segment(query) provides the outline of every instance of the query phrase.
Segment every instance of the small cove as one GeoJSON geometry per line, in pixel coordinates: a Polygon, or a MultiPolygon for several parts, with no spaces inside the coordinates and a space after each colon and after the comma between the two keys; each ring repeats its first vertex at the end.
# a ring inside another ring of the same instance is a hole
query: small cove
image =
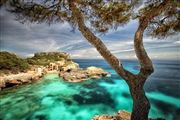
{"type": "MultiPolygon", "coordinates": [[[[27,85],[23,85],[16,88],[9,88],[0,92],[0,119],[5,120],[90,120],[94,115],[101,114],[115,114],[118,110],[122,110],[124,109],[130,112],[132,107],[132,102],[128,87],[126,83],[102,60],[96,60],[96,62],[93,60],[75,60],[83,67],[94,65],[100,67],[111,73],[112,76],[109,78],[104,78],[97,80],[90,80],[80,83],[69,83],[62,80],[62,78],[59,78],[57,74],[49,74],[45,76],[40,80],[34,83],[27,85]]],[[[151,103],[151,110],[149,116],[154,117],[162,117],[168,120],[177,120],[180,118],[179,114],[180,106],[180,97],[179,93],[177,93],[180,87],[178,87],[180,82],[179,79],[179,75],[174,76],[174,79],[171,74],[168,75],[162,72],[163,69],[177,72],[179,69],[179,65],[173,65],[174,62],[170,62],[166,68],[166,63],[160,61],[161,64],[155,62],[155,68],[157,71],[150,77],[145,86],[147,93],[146,93],[151,103]],[[170,79],[166,79],[166,75],[170,77],[170,79]],[[168,80],[173,80],[173,82],[169,82],[168,80]]],[[[136,73],[138,72],[138,67],[136,62],[132,61],[126,61],[125,64],[126,69],[128,69],[136,73]]]]}

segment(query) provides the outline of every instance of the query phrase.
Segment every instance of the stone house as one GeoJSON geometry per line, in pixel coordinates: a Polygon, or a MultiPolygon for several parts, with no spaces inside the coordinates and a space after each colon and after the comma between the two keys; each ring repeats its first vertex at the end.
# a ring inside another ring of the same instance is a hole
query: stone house
{"type": "Polygon", "coordinates": [[[58,71],[64,66],[65,62],[64,60],[62,61],[51,62],[48,66],[48,70],[50,71],[57,70],[58,71]]]}

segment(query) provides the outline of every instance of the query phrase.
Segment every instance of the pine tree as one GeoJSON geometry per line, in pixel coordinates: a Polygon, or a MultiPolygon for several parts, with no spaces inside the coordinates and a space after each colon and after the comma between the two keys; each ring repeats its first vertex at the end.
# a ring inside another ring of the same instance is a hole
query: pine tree
{"type": "Polygon", "coordinates": [[[143,44],[143,35],[145,30],[148,29],[148,34],[159,38],[162,37],[166,37],[178,33],[180,29],[180,2],[177,0],[155,0],[151,1],[131,0],[38,0],[33,0],[29,1],[21,0],[3,0],[0,6],[5,5],[8,10],[17,15],[20,22],[24,22],[28,21],[37,23],[46,22],[50,24],[57,22],[67,22],[71,24],[74,29],[77,28],[87,40],[89,42],[94,46],[101,55],[111,66],[126,82],[128,84],[133,101],[133,107],[132,111],[131,120],[148,120],[148,115],[150,107],[150,104],[145,94],[144,85],[147,79],[153,72],[153,65],[151,60],[147,54],[143,44]],[[132,19],[136,19],[140,22],[134,36],[134,47],[136,55],[140,64],[140,70],[138,74],[134,74],[124,68],[120,60],[111,53],[102,41],[101,39],[96,36],[95,32],[100,32],[104,33],[109,31],[111,29],[115,29],[119,27],[128,23],[132,19]],[[139,11],[137,13],[133,11],[139,11]]]}

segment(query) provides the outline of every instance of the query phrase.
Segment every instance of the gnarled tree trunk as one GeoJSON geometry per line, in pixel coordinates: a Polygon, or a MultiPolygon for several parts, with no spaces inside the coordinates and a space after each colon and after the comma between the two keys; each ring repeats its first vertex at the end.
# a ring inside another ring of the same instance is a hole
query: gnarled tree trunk
{"type": "Polygon", "coordinates": [[[137,85],[135,88],[131,88],[130,86],[131,95],[133,99],[133,107],[132,111],[131,120],[148,120],[148,114],[150,109],[150,105],[149,101],[146,96],[144,91],[143,86],[139,88],[137,85]]]}
{"type": "Polygon", "coordinates": [[[135,34],[134,39],[134,46],[136,55],[141,66],[140,72],[136,75],[124,69],[123,65],[121,63],[107,48],[102,41],[91,32],[89,28],[85,25],[83,16],[79,9],[78,9],[74,0],[69,0],[69,6],[71,10],[75,20],[77,23],[79,29],[83,35],[97,50],[101,55],[112,67],[126,82],[128,84],[133,101],[133,108],[131,118],[131,120],[148,120],[148,115],[150,107],[150,104],[145,94],[144,88],[144,84],[149,75],[153,74],[153,66],[151,60],[148,56],[144,48],[143,43],[143,35],[144,31],[148,25],[150,20],[151,20],[156,16],[162,13],[162,12],[166,7],[171,0],[166,0],[156,8],[155,8],[148,13],[143,17],[141,18],[139,22],[139,26],[135,34]]]}
{"type": "Polygon", "coordinates": [[[137,81],[137,79],[133,79],[137,82],[133,85],[129,86],[131,95],[133,100],[133,107],[131,116],[131,120],[148,120],[148,114],[150,109],[150,105],[149,101],[146,96],[145,93],[143,86],[144,88],[144,82],[141,82],[146,80],[139,80],[143,78],[139,78],[137,81]]]}

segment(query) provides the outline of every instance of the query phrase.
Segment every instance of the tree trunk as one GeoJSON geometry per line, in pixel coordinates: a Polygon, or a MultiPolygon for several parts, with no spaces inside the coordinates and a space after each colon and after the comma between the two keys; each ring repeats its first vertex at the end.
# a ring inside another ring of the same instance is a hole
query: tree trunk
{"type": "Polygon", "coordinates": [[[111,66],[118,74],[120,76],[125,80],[127,81],[125,82],[131,82],[128,80],[133,80],[134,76],[134,74],[130,72],[125,69],[124,68],[119,59],[112,54],[107,48],[103,42],[96,36],[92,33],[90,29],[86,26],[84,22],[84,18],[80,11],[79,10],[76,6],[73,0],[69,0],[69,5],[73,15],[76,20],[75,20],[77,23],[79,30],[89,43],[91,43],[101,55],[111,66]]]}
{"type": "Polygon", "coordinates": [[[148,120],[148,114],[150,109],[150,105],[149,101],[146,96],[145,93],[143,86],[144,86],[144,83],[138,81],[138,84],[133,85],[129,86],[131,95],[133,100],[133,107],[131,116],[131,120],[148,120]]]}
{"type": "Polygon", "coordinates": [[[144,88],[144,84],[149,75],[153,74],[153,66],[151,60],[148,56],[144,48],[143,43],[143,35],[144,31],[148,25],[150,20],[151,20],[156,16],[162,13],[162,11],[167,8],[166,7],[171,0],[166,0],[161,4],[157,7],[152,10],[143,17],[140,20],[139,26],[135,34],[134,41],[134,46],[136,55],[141,66],[140,72],[136,75],[124,69],[123,65],[121,63],[107,48],[102,41],[91,32],[89,28],[85,25],[83,16],[79,9],[75,6],[74,0],[69,0],[69,5],[75,20],[77,23],[79,30],[88,41],[89,42],[94,46],[101,55],[112,67],[126,82],[129,86],[130,91],[133,101],[133,108],[131,118],[131,120],[148,120],[148,115],[150,107],[150,104],[145,94],[144,88]]]}

